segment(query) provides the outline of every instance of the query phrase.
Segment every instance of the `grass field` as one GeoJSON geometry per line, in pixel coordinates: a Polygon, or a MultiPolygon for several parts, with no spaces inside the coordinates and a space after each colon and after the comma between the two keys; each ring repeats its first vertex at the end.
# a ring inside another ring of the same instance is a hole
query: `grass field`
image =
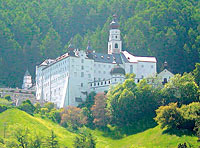
{"type": "MultiPolygon", "coordinates": [[[[193,136],[189,136],[185,135],[179,136],[172,134],[163,133],[163,130],[160,129],[159,126],[155,126],[157,127],[150,128],[142,132],[124,137],[120,139],[114,139],[109,136],[105,136],[105,133],[101,131],[88,129],[93,135],[96,139],[97,143],[97,148],[131,148],[129,147],[136,148],[177,148],[177,144],[186,142],[190,143],[194,148],[198,148],[200,146],[197,142],[197,137],[193,136]]],[[[73,143],[73,139],[75,138],[76,134],[70,132],[64,128],[50,121],[42,119],[38,117],[34,117],[24,112],[17,109],[11,109],[1,113],[0,114],[0,137],[3,137],[4,126],[3,126],[5,122],[7,123],[7,127],[17,123],[21,124],[25,127],[27,127],[31,130],[41,134],[42,135],[48,135],[52,129],[58,137],[59,142],[61,146],[62,147],[67,146],[71,148],[73,143]]],[[[8,137],[9,133],[6,132],[8,137]]]]}

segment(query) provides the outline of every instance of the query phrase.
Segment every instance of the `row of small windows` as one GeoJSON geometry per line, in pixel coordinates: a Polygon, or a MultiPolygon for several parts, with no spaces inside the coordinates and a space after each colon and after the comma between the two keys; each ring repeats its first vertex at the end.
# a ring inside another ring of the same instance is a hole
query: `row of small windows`
{"type": "MultiPolygon", "coordinates": [[[[58,68],[59,68],[64,65],[66,65],[67,61],[66,60],[62,62],[59,62],[46,69],[46,72],[50,72],[54,71],[58,68]]],[[[65,68],[66,70],[66,67],[65,68]]]]}
{"type": "MultiPolygon", "coordinates": [[[[101,71],[99,71],[96,73],[100,74],[101,74],[101,73],[101,71]]],[[[104,71],[102,72],[104,74],[106,74],[106,71],[104,71]]],[[[95,69],[94,72],[95,74],[96,72],[96,71],[95,69]]]]}
{"type": "Polygon", "coordinates": [[[102,67],[107,68],[105,67],[110,68],[111,68],[111,65],[105,65],[99,64],[95,64],[93,65],[98,67],[98,68],[102,67]]]}
{"type": "Polygon", "coordinates": [[[93,86],[97,86],[109,84],[112,82],[110,81],[103,81],[105,82],[101,81],[103,82],[98,82],[92,83],[90,84],[91,88],[93,86]]]}

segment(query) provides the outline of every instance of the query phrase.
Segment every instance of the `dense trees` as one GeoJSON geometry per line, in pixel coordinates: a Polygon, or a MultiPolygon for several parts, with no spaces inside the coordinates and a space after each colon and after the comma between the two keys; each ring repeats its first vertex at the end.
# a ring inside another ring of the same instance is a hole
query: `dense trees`
{"type": "Polygon", "coordinates": [[[165,104],[167,104],[170,102],[178,102],[179,107],[180,106],[183,104],[188,104],[195,101],[199,101],[199,88],[197,84],[195,83],[194,78],[191,73],[186,73],[182,76],[179,74],[176,75],[172,78],[170,80],[165,86],[162,90],[162,93],[164,97],[165,104]]]}
{"type": "Polygon", "coordinates": [[[191,71],[194,67],[195,63],[199,61],[200,26],[198,22],[200,17],[199,11],[200,2],[195,0],[182,0],[178,1],[170,0],[165,1],[161,0],[156,1],[154,0],[114,0],[110,1],[102,0],[95,1],[75,0],[77,1],[65,0],[60,1],[54,0],[49,1],[43,0],[39,0],[26,1],[24,0],[18,1],[5,0],[0,2],[0,86],[10,86],[12,87],[21,86],[23,74],[28,67],[33,76],[36,63],[40,62],[46,58],[54,58],[66,51],[64,47],[67,45],[71,37],[74,37],[74,41],[77,47],[85,50],[89,39],[93,49],[99,52],[107,52],[107,44],[109,24],[111,20],[111,15],[117,13],[119,17],[118,19],[121,26],[123,43],[123,49],[138,55],[156,56],[158,60],[158,70],[165,59],[169,64],[173,73],[191,71]]]}
{"type": "Polygon", "coordinates": [[[115,124],[123,126],[126,125],[130,125],[135,121],[137,121],[141,119],[145,116],[153,116],[154,114],[154,110],[155,110],[157,106],[156,97],[156,90],[152,86],[147,84],[146,80],[140,81],[140,83],[136,85],[133,79],[127,79],[123,84],[119,85],[113,89],[114,90],[109,91],[108,96],[107,108],[113,122],[115,124]]]}
{"type": "Polygon", "coordinates": [[[183,106],[179,108],[177,105],[177,103],[170,103],[169,105],[165,106],[160,106],[156,111],[157,117],[156,115],[155,120],[161,127],[162,128],[166,128],[171,130],[172,129],[187,129],[192,131],[192,130],[196,131],[197,135],[199,134],[199,119],[200,107],[200,103],[198,102],[194,102],[187,105],[183,105],[183,106]]]}

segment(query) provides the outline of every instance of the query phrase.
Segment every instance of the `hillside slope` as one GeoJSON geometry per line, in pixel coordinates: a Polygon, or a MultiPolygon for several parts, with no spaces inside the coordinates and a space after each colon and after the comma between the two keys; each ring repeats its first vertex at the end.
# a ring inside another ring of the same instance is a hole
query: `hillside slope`
{"type": "MultiPolygon", "coordinates": [[[[131,135],[121,139],[117,140],[115,140],[111,138],[103,136],[105,133],[102,132],[97,130],[90,130],[91,132],[97,140],[97,147],[102,148],[128,148],[132,146],[136,147],[157,148],[176,148],[178,144],[179,143],[188,142],[194,146],[192,147],[198,147],[197,141],[197,137],[185,136],[186,135],[179,137],[175,135],[162,134],[163,131],[157,126],[158,127],[153,128],[137,134],[131,135]]],[[[0,137],[4,136],[3,135],[4,122],[7,122],[8,126],[17,123],[21,124],[28,127],[29,129],[34,130],[41,133],[41,134],[48,135],[48,134],[52,128],[57,136],[58,136],[59,142],[63,147],[65,146],[72,147],[73,140],[75,136],[75,134],[68,131],[64,128],[60,126],[59,125],[43,119],[36,117],[31,116],[28,114],[22,111],[15,109],[10,109],[0,114],[0,137]]]]}

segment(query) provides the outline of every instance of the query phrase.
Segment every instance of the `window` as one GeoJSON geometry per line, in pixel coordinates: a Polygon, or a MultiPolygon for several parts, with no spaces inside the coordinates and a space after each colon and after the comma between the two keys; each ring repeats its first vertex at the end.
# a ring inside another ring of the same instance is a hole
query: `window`
{"type": "Polygon", "coordinates": [[[81,77],[84,77],[84,72],[81,72],[81,77]]]}
{"type": "Polygon", "coordinates": [[[83,83],[81,83],[81,87],[83,87],[83,83]]]}
{"type": "Polygon", "coordinates": [[[145,65],[141,65],[142,69],[144,66],[145,65]]]}
{"type": "Polygon", "coordinates": [[[81,66],[81,69],[84,70],[84,66],[81,66]]]}
{"type": "Polygon", "coordinates": [[[88,78],[91,78],[91,74],[88,74],[88,78]]]}
{"type": "Polygon", "coordinates": [[[116,42],[115,44],[115,48],[118,48],[118,44],[116,42]]]}
{"type": "Polygon", "coordinates": [[[117,36],[114,37],[117,39],[117,36]]]}
{"type": "Polygon", "coordinates": [[[83,98],[76,97],[75,100],[77,102],[83,102],[82,99],[83,98]]]}
{"type": "Polygon", "coordinates": [[[101,82],[101,85],[103,85],[103,82],[101,82]]]}
{"type": "Polygon", "coordinates": [[[151,69],[152,68],[155,66],[151,65],[151,69]]]}
{"type": "Polygon", "coordinates": [[[85,60],[81,59],[81,63],[84,63],[84,61],[85,60]]]}

